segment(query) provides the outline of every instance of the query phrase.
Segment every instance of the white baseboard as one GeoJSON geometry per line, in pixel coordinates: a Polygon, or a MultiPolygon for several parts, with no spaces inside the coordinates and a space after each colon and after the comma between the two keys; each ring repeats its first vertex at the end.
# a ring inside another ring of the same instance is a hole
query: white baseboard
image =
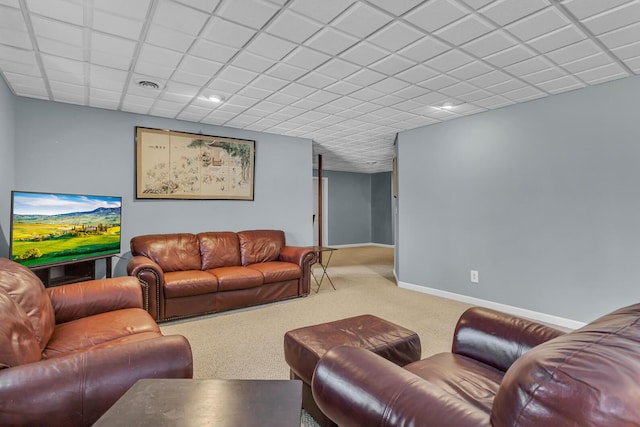
{"type": "Polygon", "coordinates": [[[335,248],[341,248],[360,247],[365,247],[372,246],[390,248],[394,248],[395,246],[396,245],[383,244],[370,242],[368,243],[349,244],[337,245],[326,245],[335,248]]]}
{"type": "Polygon", "coordinates": [[[517,316],[524,317],[541,322],[558,326],[570,329],[577,329],[585,325],[585,323],[573,320],[512,306],[472,297],[432,288],[417,285],[399,281],[397,281],[399,287],[436,296],[450,299],[470,304],[484,307],[512,314],[517,316]]]}

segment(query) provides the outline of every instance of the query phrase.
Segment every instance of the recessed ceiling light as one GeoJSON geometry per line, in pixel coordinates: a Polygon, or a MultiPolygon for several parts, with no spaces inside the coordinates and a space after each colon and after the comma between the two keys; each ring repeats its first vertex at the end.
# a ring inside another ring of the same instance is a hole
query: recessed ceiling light
{"type": "Polygon", "coordinates": [[[159,89],[160,86],[156,83],[152,81],[146,80],[140,80],[142,81],[138,81],[138,85],[143,88],[148,89],[156,90],[159,89]]]}
{"type": "Polygon", "coordinates": [[[224,101],[224,97],[220,95],[211,95],[207,98],[212,102],[216,103],[220,103],[224,101]]]}
{"type": "Polygon", "coordinates": [[[450,102],[445,102],[447,103],[442,104],[441,108],[447,110],[452,110],[455,106],[454,104],[450,102]]]}

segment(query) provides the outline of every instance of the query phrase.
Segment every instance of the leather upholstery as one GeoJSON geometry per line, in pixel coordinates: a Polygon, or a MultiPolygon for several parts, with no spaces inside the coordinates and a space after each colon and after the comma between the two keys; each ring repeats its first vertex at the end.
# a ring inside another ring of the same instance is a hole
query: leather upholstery
{"type": "Polygon", "coordinates": [[[133,257],[128,264],[128,274],[137,277],[143,288],[143,306],[158,321],[184,317],[248,306],[299,296],[307,296],[310,290],[311,265],[315,262],[315,252],[309,247],[286,246],[284,231],[279,230],[250,230],[238,232],[204,232],[196,234],[179,233],[138,236],[131,239],[131,250],[133,257]]]}
{"type": "Polygon", "coordinates": [[[43,426],[90,426],[139,378],[191,378],[193,372],[192,357],[189,344],[183,336],[163,336],[157,324],[142,307],[141,287],[135,278],[126,277],[89,281],[47,289],[28,268],[4,258],[0,258],[0,425],[43,426]]]}
{"type": "Polygon", "coordinates": [[[575,331],[565,332],[531,321],[484,308],[472,308],[461,316],[454,334],[451,352],[434,355],[401,368],[370,352],[357,348],[342,346],[332,348],[319,361],[312,380],[313,395],[322,411],[342,427],[370,425],[401,426],[603,426],[640,426],[640,408],[638,404],[640,368],[640,303],[606,315],[575,331]]]}

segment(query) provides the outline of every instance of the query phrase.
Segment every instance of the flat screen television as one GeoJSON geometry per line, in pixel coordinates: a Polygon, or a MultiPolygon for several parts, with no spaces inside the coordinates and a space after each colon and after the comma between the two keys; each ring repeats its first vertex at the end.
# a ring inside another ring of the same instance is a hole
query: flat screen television
{"type": "Polygon", "coordinates": [[[10,251],[12,260],[32,268],[36,267],[58,265],[82,260],[95,259],[119,253],[121,242],[121,197],[52,193],[12,191],[12,201],[10,239],[10,251]]]}

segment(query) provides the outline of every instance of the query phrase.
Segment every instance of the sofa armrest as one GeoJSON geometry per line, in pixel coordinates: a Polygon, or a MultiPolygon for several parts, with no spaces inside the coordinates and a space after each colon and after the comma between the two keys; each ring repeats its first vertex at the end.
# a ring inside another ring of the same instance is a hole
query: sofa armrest
{"type": "Polygon", "coordinates": [[[310,291],[311,266],[317,261],[317,256],[315,251],[311,247],[289,246],[285,246],[281,248],[279,259],[280,261],[289,262],[299,265],[302,271],[302,277],[299,292],[300,295],[308,295],[310,291]]]}
{"type": "Polygon", "coordinates": [[[0,425],[45,425],[47,420],[53,425],[91,425],[140,378],[191,378],[193,373],[191,348],[185,337],[178,335],[156,337],[145,340],[85,351],[0,370],[0,425]]]}
{"type": "Polygon", "coordinates": [[[346,346],[339,346],[333,348],[323,355],[316,367],[312,380],[312,392],[315,400],[322,412],[342,427],[381,426],[454,426],[458,427],[475,426],[489,426],[489,414],[468,402],[456,398],[435,385],[365,349],[346,346]]]}
{"type": "Polygon", "coordinates": [[[162,290],[164,283],[164,273],[161,267],[151,259],[144,256],[135,256],[128,262],[127,269],[128,275],[136,277],[139,281],[142,287],[143,297],[143,308],[149,312],[155,320],[162,320],[162,308],[164,304],[162,297],[162,290]]]}
{"type": "Polygon", "coordinates": [[[128,308],[142,308],[142,293],[138,281],[131,277],[119,277],[104,279],[92,280],[65,285],[47,288],[54,310],[57,324],[105,312],[128,308]]]}
{"type": "Polygon", "coordinates": [[[533,321],[498,311],[480,307],[472,307],[463,313],[457,323],[453,337],[452,352],[469,357],[494,367],[504,372],[508,370],[512,363],[528,350],[551,339],[564,334],[566,332],[533,321]]]}

